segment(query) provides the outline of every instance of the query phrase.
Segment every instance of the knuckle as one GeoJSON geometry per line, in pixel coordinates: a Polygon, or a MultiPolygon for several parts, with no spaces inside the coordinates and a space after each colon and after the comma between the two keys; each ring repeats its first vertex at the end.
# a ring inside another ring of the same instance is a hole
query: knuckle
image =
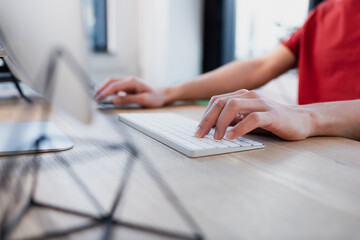
{"type": "Polygon", "coordinates": [[[226,99],[220,98],[218,98],[214,103],[215,107],[220,108],[224,107],[226,103],[226,99]]]}
{"type": "Polygon", "coordinates": [[[238,101],[235,99],[229,99],[227,103],[227,106],[230,108],[236,108],[237,106],[238,101]]]}
{"type": "Polygon", "coordinates": [[[259,98],[259,94],[255,91],[250,91],[247,93],[249,97],[254,98],[259,98]]]}
{"type": "Polygon", "coordinates": [[[261,122],[261,118],[259,113],[252,113],[250,114],[249,115],[249,116],[253,122],[257,123],[257,124],[261,122]]]}
{"type": "Polygon", "coordinates": [[[246,89],[239,89],[241,90],[237,90],[236,93],[242,94],[248,92],[250,92],[246,89]]]}
{"type": "Polygon", "coordinates": [[[128,81],[132,83],[136,83],[137,82],[137,78],[133,76],[129,76],[131,77],[128,77],[128,81]]]}
{"type": "Polygon", "coordinates": [[[210,100],[210,103],[214,103],[218,98],[218,96],[212,96],[210,100]]]}

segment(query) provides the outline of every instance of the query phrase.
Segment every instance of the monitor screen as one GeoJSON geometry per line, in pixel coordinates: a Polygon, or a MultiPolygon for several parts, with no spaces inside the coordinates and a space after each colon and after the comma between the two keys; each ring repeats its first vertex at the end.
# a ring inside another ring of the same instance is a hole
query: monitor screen
{"type": "Polygon", "coordinates": [[[0,0],[0,41],[6,53],[5,61],[14,75],[52,103],[79,119],[86,122],[90,121],[91,116],[90,105],[86,75],[87,66],[86,62],[88,46],[83,21],[83,8],[81,0],[0,0]]]}

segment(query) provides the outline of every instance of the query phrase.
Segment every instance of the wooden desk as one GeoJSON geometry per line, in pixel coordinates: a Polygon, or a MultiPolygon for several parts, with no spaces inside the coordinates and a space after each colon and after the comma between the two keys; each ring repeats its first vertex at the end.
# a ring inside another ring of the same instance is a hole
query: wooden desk
{"type": "MultiPolygon", "coordinates": [[[[96,111],[92,125],[84,125],[59,112],[55,112],[46,106],[46,114],[51,114],[50,119],[77,144],[74,149],[58,154],[66,159],[95,196],[104,209],[109,209],[125,163],[126,153],[116,150],[116,146],[130,137],[143,154],[147,155],[200,226],[207,239],[349,239],[360,239],[360,143],[343,138],[321,137],[295,142],[288,142],[269,136],[250,136],[267,144],[265,149],[193,159],[188,158],[116,120],[116,113],[121,111],[96,111]],[[114,122],[113,126],[107,120],[114,122]]],[[[189,231],[167,202],[141,166],[137,165],[132,177],[121,210],[116,213],[124,219],[176,230],[189,231]]],[[[94,213],[99,213],[89,202],[69,176],[64,167],[56,161],[53,154],[42,154],[41,158],[43,163],[43,168],[40,174],[36,195],[37,199],[51,203],[94,213]]],[[[64,228],[85,221],[81,218],[76,218],[55,212],[32,210],[12,235],[15,239],[36,234],[45,230],[64,228]]],[[[36,99],[34,105],[28,105],[18,98],[0,99],[0,122],[12,122],[16,120],[31,121],[40,119],[41,106],[45,105],[42,100],[36,99]]],[[[170,111],[196,119],[200,119],[204,107],[199,106],[180,106],[146,111],[170,111]]],[[[122,228],[113,231],[114,239],[159,239],[159,236],[140,233],[122,228]]],[[[68,236],[69,239],[99,239],[103,231],[102,227],[68,236]]],[[[0,213],[3,209],[10,197],[0,191],[0,213]]],[[[31,162],[31,156],[24,156],[16,160],[19,165],[31,162]]],[[[0,167],[13,160],[3,157],[0,160],[0,167]]],[[[12,179],[17,179],[20,173],[15,172],[12,179]]],[[[23,189],[30,189],[25,184],[23,189]]],[[[0,176],[6,173],[0,171],[0,176]]],[[[24,195],[19,199],[25,199],[24,195]]]]}

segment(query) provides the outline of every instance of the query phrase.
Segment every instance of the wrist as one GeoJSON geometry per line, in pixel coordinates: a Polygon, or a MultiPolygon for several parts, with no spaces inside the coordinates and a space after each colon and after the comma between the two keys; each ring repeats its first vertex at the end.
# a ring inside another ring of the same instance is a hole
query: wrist
{"type": "Polygon", "coordinates": [[[309,127],[309,136],[307,137],[318,136],[319,134],[319,126],[321,125],[320,122],[321,122],[317,113],[311,107],[307,107],[306,109],[307,117],[308,115],[309,127]]]}
{"type": "Polygon", "coordinates": [[[298,105],[293,107],[295,111],[297,113],[292,115],[298,120],[296,128],[298,128],[298,132],[301,133],[297,138],[296,136],[296,140],[303,139],[316,135],[316,132],[318,121],[317,117],[314,111],[306,105],[298,105]]]}
{"type": "Polygon", "coordinates": [[[334,102],[318,103],[307,105],[300,106],[305,110],[309,116],[311,128],[310,135],[308,136],[339,136],[357,139],[359,139],[360,133],[359,131],[357,131],[360,120],[359,116],[359,110],[360,100],[353,100],[349,101],[342,101],[334,102]]]}
{"type": "Polygon", "coordinates": [[[181,100],[182,92],[182,88],[181,88],[178,86],[174,86],[172,87],[167,87],[162,89],[162,91],[164,95],[164,105],[169,104],[175,101],[181,100]]]}
{"type": "Polygon", "coordinates": [[[336,136],[340,133],[337,132],[336,123],[332,117],[327,114],[326,115],[327,109],[327,108],[326,104],[322,103],[317,103],[319,104],[311,104],[306,106],[306,108],[310,118],[311,126],[310,136],[336,136]]]}

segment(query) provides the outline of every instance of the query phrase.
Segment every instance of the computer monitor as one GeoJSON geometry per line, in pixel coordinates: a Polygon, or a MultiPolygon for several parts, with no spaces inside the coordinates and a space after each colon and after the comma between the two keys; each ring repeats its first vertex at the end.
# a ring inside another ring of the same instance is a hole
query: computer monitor
{"type": "MultiPolygon", "coordinates": [[[[91,122],[91,112],[89,90],[85,72],[87,68],[86,63],[88,48],[83,20],[82,0],[0,0],[0,41],[6,55],[4,59],[14,75],[48,100],[51,104],[59,107],[74,117],[84,122],[91,122]]],[[[73,143],[52,124],[47,122],[36,122],[32,123],[15,123],[11,125],[2,124],[0,128],[4,132],[0,138],[0,155],[13,155],[19,153],[31,153],[63,150],[72,148],[73,143]],[[40,145],[34,147],[34,143],[39,139],[43,139],[40,145]]]]}
{"type": "Polygon", "coordinates": [[[85,28],[83,21],[83,15],[82,0],[0,0],[0,41],[6,53],[5,61],[14,75],[48,100],[54,105],[61,108],[75,117],[85,122],[89,122],[91,118],[90,100],[87,83],[84,81],[82,71],[86,70],[87,51],[88,47],[86,39],[85,28]],[[47,88],[49,81],[52,83],[52,87],[47,88]]]}

